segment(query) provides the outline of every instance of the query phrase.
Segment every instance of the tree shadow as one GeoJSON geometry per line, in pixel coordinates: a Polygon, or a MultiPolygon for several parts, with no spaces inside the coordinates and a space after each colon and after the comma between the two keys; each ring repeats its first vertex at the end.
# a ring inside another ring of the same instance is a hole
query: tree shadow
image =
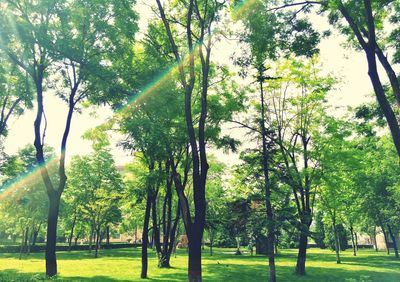
{"type": "Polygon", "coordinates": [[[130,282],[133,280],[127,280],[115,279],[110,277],[104,276],[82,277],[66,277],[58,276],[57,278],[49,279],[46,278],[44,273],[32,272],[21,272],[17,270],[13,269],[8,269],[6,270],[2,270],[0,274],[0,282],[8,282],[12,281],[25,282],[50,281],[65,282],[77,281],[88,282],[117,282],[115,281],[124,282],[130,282]]]}

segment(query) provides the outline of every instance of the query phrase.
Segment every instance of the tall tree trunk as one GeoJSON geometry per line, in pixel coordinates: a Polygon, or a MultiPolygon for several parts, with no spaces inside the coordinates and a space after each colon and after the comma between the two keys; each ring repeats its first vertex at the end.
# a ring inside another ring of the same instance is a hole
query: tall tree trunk
{"type": "Polygon", "coordinates": [[[46,255],[45,253],[46,261],[46,275],[49,277],[54,277],[57,273],[56,249],[57,237],[57,226],[59,209],[60,201],[60,197],[57,193],[53,193],[56,195],[49,195],[49,199],[48,220],[47,224],[46,245],[46,255]]]}
{"type": "Polygon", "coordinates": [[[106,230],[106,245],[109,246],[110,244],[110,230],[109,225],[107,225],[106,230]]]}
{"type": "Polygon", "coordinates": [[[26,230],[24,228],[22,231],[21,243],[20,248],[19,260],[23,259],[22,258],[22,254],[24,249],[25,238],[26,234],[26,230]]]}
{"type": "Polygon", "coordinates": [[[385,245],[387,252],[388,256],[390,254],[390,250],[389,246],[388,237],[387,233],[382,223],[382,222],[380,223],[381,225],[382,232],[384,236],[385,245]]]}
{"type": "Polygon", "coordinates": [[[264,95],[263,82],[266,79],[264,75],[264,69],[259,70],[260,97],[261,107],[261,118],[260,123],[261,127],[262,149],[262,157],[264,180],[264,186],[265,200],[267,219],[267,227],[268,231],[267,240],[267,248],[269,264],[269,282],[275,282],[276,280],[275,256],[274,252],[275,250],[274,246],[275,236],[275,226],[272,206],[271,199],[271,184],[269,176],[269,162],[271,158],[270,153],[268,149],[268,145],[267,140],[268,136],[266,128],[264,95]]]}
{"type": "Polygon", "coordinates": [[[334,217],[332,220],[332,227],[334,235],[335,247],[336,259],[336,263],[339,264],[341,263],[340,254],[340,249],[339,236],[337,230],[336,220],[334,217]]]}
{"type": "Polygon", "coordinates": [[[395,257],[398,258],[399,258],[399,254],[397,245],[395,236],[390,225],[388,223],[387,227],[388,225],[388,231],[390,235],[391,239],[393,243],[394,253],[395,251],[395,257]]]}
{"type": "Polygon", "coordinates": [[[27,253],[28,249],[29,239],[29,226],[27,226],[25,230],[24,242],[23,246],[24,244],[23,252],[26,253],[27,253]]]}
{"type": "Polygon", "coordinates": [[[189,255],[188,259],[189,263],[188,274],[188,281],[191,282],[200,282],[202,281],[202,277],[201,272],[202,274],[201,253],[201,236],[200,236],[193,234],[193,236],[190,236],[195,240],[189,240],[189,255]]]}
{"type": "Polygon", "coordinates": [[[68,250],[69,251],[71,251],[72,242],[74,230],[77,217],[76,213],[76,209],[75,208],[74,215],[74,216],[71,229],[70,232],[68,243],[69,243],[68,250]]]}
{"type": "Polygon", "coordinates": [[[351,238],[352,242],[353,256],[356,256],[357,252],[356,254],[356,246],[355,242],[354,233],[353,227],[354,226],[350,225],[351,238]]]}
{"type": "Polygon", "coordinates": [[[299,242],[299,246],[297,259],[296,268],[296,274],[301,275],[305,275],[305,267],[307,250],[308,238],[308,232],[301,231],[300,233],[299,242]]]}
{"type": "Polygon", "coordinates": [[[368,42],[366,42],[359,28],[344,5],[339,0],[339,9],[353,31],[359,43],[365,52],[368,64],[368,74],[372,83],[377,100],[388,124],[392,137],[395,146],[398,154],[400,157],[400,127],[394,111],[389,102],[379,76],[377,68],[376,54],[377,54],[391,81],[392,87],[395,86],[393,89],[397,99],[398,89],[398,85],[393,84],[394,80],[391,75],[389,70],[382,57],[377,47],[375,26],[371,3],[371,0],[364,0],[364,5],[368,31],[367,32],[368,42]]]}
{"type": "Polygon", "coordinates": [[[38,235],[40,231],[41,226],[41,222],[38,226],[38,228],[34,230],[33,234],[32,243],[32,247],[36,245],[38,235]]]}
{"type": "Polygon", "coordinates": [[[378,252],[377,240],[376,235],[376,226],[374,226],[373,235],[373,240],[375,251],[378,252]]]}
{"type": "Polygon", "coordinates": [[[157,204],[156,206],[157,198],[157,194],[151,196],[152,215],[153,229],[153,238],[154,246],[155,246],[159,261],[160,263],[161,257],[161,249],[160,234],[160,230],[158,225],[157,210],[157,204]]]}
{"type": "Polygon", "coordinates": [[[148,245],[148,230],[150,218],[151,200],[150,196],[148,194],[146,204],[144,219],[142,237],[142,252],[141,257],[142,255],[141,262],[142,260],[141,278],[143,279],[147,278],[148,260],[148,255],[147,251],[148,245]]]}
{"type": "Polygon", "coordinates": [[[355,241],[356,249],[358,252],[358,236],[356,232],[355,233],[355,241]]]}
{"type": "Polygon", "coordinates": [[[98,254],[100,246],[101,239],[100,228],[101,227],[97,227],[96,229],[96,233],[94,234],[96,234],[95,247],[95,258],[98,258],[98,254]]]}
{"type": "Polygon", "coordinates": [[[93,251],[92,250],[93,240],[95,236],[95,230],[93,221],[92,220],[91,228],[89,236],[89,252],[93,251]]]}
{"type": "Polygon", "coordinates": [[[212,229],[213,228],[209,228],[209,234],[210,244],[209,248],[210,256],[213,256],[213,245],[214,237],[214,233],[212,229]]]}

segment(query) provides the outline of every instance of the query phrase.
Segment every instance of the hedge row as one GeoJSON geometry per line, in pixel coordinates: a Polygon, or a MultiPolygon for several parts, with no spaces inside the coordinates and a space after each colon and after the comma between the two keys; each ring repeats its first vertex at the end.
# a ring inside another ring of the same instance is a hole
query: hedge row
{"type": "MultiPolygon", "coordinates": [[[[100,247],[103,249],[113,249],[128,248],[139,247],[140,245],[141,244],[123,243],[119,243],[115,244],[108,244],[110,245],[105,244],[100,247]]],[[[5,245],[1,246],[0,244],[0,253],[19,253],[21,249],[21,245],[5,245]]],[[[71,250],[76,251],[89,250],[89,245],[73,245],[72,247],[71,245],[71,250]]],[[[45,245],[36,245],[31,247],[31,252],[44,252],[46,247],[45,245]]],[[[67,251],[69,250],[69,246],[65,245],[60,245],[56,247],[57,251],[67,251]]],[[[92,246],[92,249],[94,249],[94,246],[92,246]]]]}

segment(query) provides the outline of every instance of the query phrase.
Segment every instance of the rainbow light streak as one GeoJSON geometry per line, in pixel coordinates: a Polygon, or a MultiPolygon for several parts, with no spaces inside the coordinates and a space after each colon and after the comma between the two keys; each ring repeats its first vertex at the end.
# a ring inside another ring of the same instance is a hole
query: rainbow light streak
{"type": "Polygon", "coordinates": [[[59,160],[60,159],[56,157],[52,157],[54,158],[49,159],[44,165],[36,167],[30,171],[29,171],[13,180],[13,181],[3,186],[0,186],[0,202],[11,196],[16,195],[18,191],[23,189],[27,187],[32,183],[39,177],[41,177],[41,170],[44,166],[48,168],[49,167],[56,164],[59,160]]]}
{"type": "MultiPolygon", "coordinates": [[[[136,95],[123,107],[116,112],[111,119],[111,123],[119,114],[122,114],[132,109],[135,104],[139,102],[152,93],[153,93],[167,81],[173,77],[177,73],[180,65],[176,63],[167,70],[162,73],[155,79],[146,86],[136,95]]],[[[15,194],[17,191],[22,189],[28,185],[33,180],[38,178],[36,177],[41,177],[41,167],[37,167],[32,171],[25,174],[17,178],[11,183],[4,187],[0,187],[0,202],[6,198],[15,194]]],[[[236,19],[240,18],[257,0],[246,0],[236,6],[231,13],[233,18],[236,19]]],[[[50,165],[54,164],[60,159],[56,157],[49,160],[45,165],[47,168],[50,165]]],[[[180,64],[185,64],[188,60],[191,54],[187,53],[181,60],[180,64]]],[[[198,43],[200,44],[194,46],[192,52],[196,52],[202,43],[198,43]]],[[[106,124],[110,122],[109,120],[106,124]]]]}

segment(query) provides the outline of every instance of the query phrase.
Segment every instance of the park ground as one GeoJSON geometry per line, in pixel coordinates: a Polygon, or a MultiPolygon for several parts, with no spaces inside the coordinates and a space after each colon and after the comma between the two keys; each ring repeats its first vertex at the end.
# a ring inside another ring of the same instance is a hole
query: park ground
{"type": "MultiPolygon", "coordinates": [[[[303,277],[295,276],[294,271],[296,256],[296,250],[281,250],[277,258],[277,275],[278,281],[307,281],[320,282],[335,281],[368,282],[372,281],[387,282],[393,282],[400,281],[400,260],[396,260],[393,256],[388,256],[383,252],[376,252],[372,250],[360,250],[356,258],[349,250],[342,253],[342,264],[335,264],[335,254],[329,250],[309,249],[307,259],[307,275],[303,277]]],[[[96,259],[86,251],[64,252],[58,253],[59,276],[55,281],[89,281],[93,282],[132,281],[143,281],[139,278],[141,266],[140,253],[140,248],[132,249],[102,250],[101,257],[96,259]]],[[[251,256],[247,253],[237,257],[231,249],[216,249],[213,257],[206,250],[203,255],[204,281],[226,281],[233,282],[238,281],[242,282],[249,281],[267,281],[267,258],[263,256],[251,256]]],[[[19,261],[19,254],[0,254],[0,281],[44,281],[44,253],[26,255],[19,261]]],[[[187,258],[185,250],[179,250],[177,257],[171,259],[172,269],[158,269],[155,252],[150,252],[149,265],[149,277],[146,281],[186,281],[187,258]]]]}

